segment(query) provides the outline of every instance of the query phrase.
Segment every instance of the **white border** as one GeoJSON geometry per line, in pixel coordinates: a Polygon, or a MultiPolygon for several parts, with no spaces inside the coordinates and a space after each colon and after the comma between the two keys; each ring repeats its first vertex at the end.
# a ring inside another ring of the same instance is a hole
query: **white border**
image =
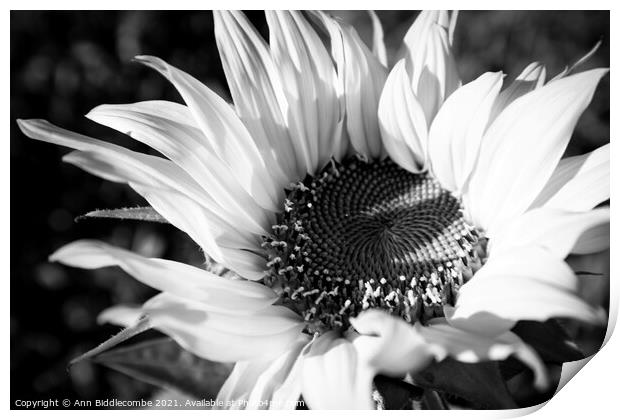
{"type": "Polygon", "coordinates": [[[3,3],[9,5],[8,9],[21,10],[33,9],[84,10],[136,10],[141,9],[166,10],[253,9],[257,10],[270,9],[316,9],[335,10],[340,9],[363,10],[369,9],[382,10],[457,9],[467,6],[467,10],[611,10],[616,2],[611,0],[590,0],[586,2],[568,1],[559,2],[550,0],[531,0],[511,1],[471,0],[467,1],[443,0],[432,1],[428,0],[407,1],[401,0],[383,0],[379,1],[359,0],[355,2],[338,0],[293,1],[277,0],[258,1],[244,0],[209,0],[205,1],[187,0],[164,1],[160,0],[115,0],[82,2],[73,0],[57,0],[52,2],[25,0],[21,1],[9,0],[3,3]]]}
{"type": "MultiPolygon", "coordinates": [[[[538,410],[530,409],[501,411],[409,412],[383,412],[382,416],[429,418],[463,418],[476,419],[513,417],[530,413],[530,419],[579,418],[608,418],[617,413],[619,366],[620,345],[617,335],[608,335],[606,345],[579,373],[576,379],[572,380],[548,403],[538,410]]],[[[7,1],[8,9],[23,10],[32,9],[120,9],[160,9],[164,10],[229,8],[238,9],[279,9],[296,8],[353,9],[388,9],[397,10],[415,8],[457,8],[465,2],[447,1],[396,1],[392,0],[347,2],[318,0],[310,2],[270,1],[255,2],[234,0],[220,1],[196,1],[178,0],[165,2],[157,0],[145,1],[110,0],[103,2],[57,1],[52,2],[34,1],[7,1]]],[[[618,39],[615,29],[619,22],[614,6],[617,2],[597,0],[591,0],[587,2],[534,0],[522,0],[518,2],[470,1],[464,3],[471,9],[505,9],[538,10],[556,9],[569,10],[594,9],[611,10],[611,69],[618,68],[618,39]]],[[[116,411],[113,416],[141,416],[167,418],[171,415],[178,416],[214,417],[221,416],[245,416],[240,413],[205,412],[197,411],[154,412],[116,411]]],[[[38,415],[54,418],[80,417],[107,418],[111,413],[106,411],[82,412],[58,411],[11,411],[11,416],[20,417],[38,415]]],[[[3,287],[9,288],[9,245],[10,217],[8,206],[4,204],[0,208],[5,234],[0,255],[5,272],[3,287]]],[[[615,278],[615,263],[612,258],[611,275],[611,305],[610,328],[614,326],[617,319],[619,290],[618,282],[615,278]]],[[[5,343],[1,350],[5,373],[2,389],[7,410],[9,406],[9,381],[10,375],[8,347],[5,343]]],[[[9,115],[10,99],[9,65],[3,65],[2,72],[5,80],[3,92],[5,117],[9,115]]],[[[10,19],[8,10],[2,16],[2,26],[5,30],[2,44],[5,57],[9,57],[10,44],[9,39],[10,19]]],[[[611,98],[611,138],[617,138],[618,131],[614,123],[618,118],[618,103],[616,93],[611,98]]],[[[9,197],[10,165],[4,164],[1,177],[3,197],[9,197]]],[[[294,413],[255,413],[248,413],[253,419],[265,416],[272,418],[290,418],[294,413]]],[[[612,195],[616,196],[617,183],[612,180],[620,178],[620,171],[613,163],[611,167],[612,195]]],[[[338,412],[333,414],[339,417],[368,417],[375,413],[338,412]]],[[[611,251],[617,249],[618,228],[612,221],[611,251]]],[[[10,156],[8,127],[6,127],[3,144],[5,157],[10,156]]],[[[5,317],[4,337],[10,337],[8,312],[5,317]]],[[[617,147],[612,144],[612,162],[619,162],[617,147]]],[[[3,293],[4,307],[7,312],[10,304],[9,293],[3,293]]],[[[315,416],[310,412],[295,412],[296,417],[315,416]]],[[[319,413],[320,417],[330,413],[319,413]]]]}

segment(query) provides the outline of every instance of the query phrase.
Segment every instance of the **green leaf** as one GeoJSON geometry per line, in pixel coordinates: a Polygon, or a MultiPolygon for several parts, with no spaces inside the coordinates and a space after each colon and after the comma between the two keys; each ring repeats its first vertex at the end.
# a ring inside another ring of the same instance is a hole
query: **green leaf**
{"type": "Polygon", "coordinates": [[[105,209],[92,211],[76,218],[76,221],[88,218],[109,218],[127,220],[133,220],[153,222],[164,223],[169,223],[167,220],[151,207],[146,206],[146,207],[121,208],[119,209],[105,209]]]}
{"type": "Polygon", "coordinates": [[[142,381],[164,388],[181,392],[199,399],[215,397],[232,369],[232,365],[213,362],[198,357],[185,350],[168,337],[150,339],[150,340],[112,350],[98,355],[92,360],[142,381]]]}
{"type": "Polygon", "coordinates": [[[438,391],[468,401],[477,408],[492,409],[508,409],[517,407],[504,382],[497,362],[462,363],[448,357],[441,362],[432,364],[424,370],[413,377],[414,383],[418,386],[438,391]]]}
{"type": "Polygon", "coordinates": [[[584,359],[585,355],[571,339],[562,326],[555,320],[550,320],[543,323],[531,321],[519,321],[512,330],[517,335],[525,342],[534,348],[539,355],[545,362],[560,363],[584,359]]]}

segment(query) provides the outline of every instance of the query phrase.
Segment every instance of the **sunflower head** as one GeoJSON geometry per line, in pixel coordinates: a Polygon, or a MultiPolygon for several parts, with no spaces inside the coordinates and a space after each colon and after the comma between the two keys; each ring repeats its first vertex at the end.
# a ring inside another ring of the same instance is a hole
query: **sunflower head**
{"type": "Polygon", "coordinates": [[[282,303],[300,312],[312,332],[349,327],[348,319],[369,308],[381,308],[412,323],[441,315],[444,304],[453,305],[459,288],[481,264],[484,249],[477,230],[463,219],[462,203],[427,173],[411,173],[398,166],[389,158],[371,161],[357,155],[341,163],[333,161],[314,177],[309,176],[302,182],[291,185],[277,224],[272,226],[272,235],[265,238],[263,245],[270,255],[267,283],[278,290],[282,303]]]}

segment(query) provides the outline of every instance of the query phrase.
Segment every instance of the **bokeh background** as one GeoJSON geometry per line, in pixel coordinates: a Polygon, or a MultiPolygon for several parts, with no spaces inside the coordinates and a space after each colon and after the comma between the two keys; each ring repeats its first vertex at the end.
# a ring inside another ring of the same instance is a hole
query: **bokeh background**
{"type": "MultiPolygon", "coordinates": [[[[73,221],[76,217],[94,209],[141,205],[146,203],[126,186],[105,182],[60,161],[67,149],[27,139],[17,128],[15,118],[43,118],[65,128],[148,152],[145,147],[82,116],[101,103],[124,103],[155,99],[180,101],[180,97],[162,77],[130,60],[135,54],[154,54],[197,77],[226,98],[230,97],[214,40],[212,14],[207,11],[160,12],[152,11],[101,12],[97,11],[12,11],[11,16],[10,206],[11,216],[10,294],[11,399],[82,398],[86,399],[105,398],[133,399],[152,396],[153,387],[97,365],[82,363],[67,371],[67,361],[117,333],[118,328],[96,325],[96,315],[111,304],[142,302],[155,293],[115,268],[92,271],[78,270],[47,262],[47,256],[63,244],[81,238],[98,238],[149,256],[165,257],[197,265],[203,262],[200,252],[186,236],[168,225],[102,220],[73,221]]],[[[504,70],[508,83],[530,62],[539,61],[547,65],[548,75],[555,75],[602,40],[602,47],[584,68],[609,66],[609,11],[465,11],[460,13],[455,36],[455,50],[462,79],[467,82],[486,71],[504,70]]],[[[592,104],[580,120],[566,155],[586,153],[609,141],[609,76],[600,83],[592,104]]],[[[418,12],[414,11],[378,11],[385,30],[389,56],[395,56],[403,36],[418,12]]],[[[371,40],[371,26],[366,12],[335,12],[355,25],[364,40],[371,40]]],[[[250,12],[249,16],[266,38],[268,33],[262,13],[250,12]]]]}

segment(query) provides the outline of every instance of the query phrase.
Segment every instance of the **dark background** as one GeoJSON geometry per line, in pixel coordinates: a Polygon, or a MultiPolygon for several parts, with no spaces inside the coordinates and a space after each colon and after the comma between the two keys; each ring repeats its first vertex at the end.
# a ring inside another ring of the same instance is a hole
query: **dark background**
{"type": "MultiPolygon", "coordinates": [[[[11,399],[79,398],[84,399],[107,398],[132,399],[151,396],[152,387],[96,365],[81,363],[67,371],[67,361],[115,334],[118,328],[96,325],[96,315],[111,304],[140,303],[155,293],[115,268],[92,271],[78,270],[47,262],[48,255],[67,242],[81,238],[98,238],[146,255],[164,257],[194,264],[202,263],[202,255],[184,234],[167,225],[97,220],[74,222],[74,218],[94,209],[146,204],[126,186],[105,182],[60,161],[69,150],[27,139],[17,128],[15,118],[43,118],[65,128],[146,151],[145,147],[82,116],[101,103],[124,103],[155,99],[181,100],[176,92],[160,75],[129,61],[136,54],[153,54],[186,71],[229,99],[214,37],[211,12],[146,12],[12,11],[11,18],[10,209],[11,213],[10,298],[11,399]]],[[[547,67],[549,79],[587,52],[601,38],[604,44],[585,68],[609,66],[609,11],[583,12],[466,11],[460,13],[455,38],[455,54],[464,83],[487,71],[504,70],[508,84],[530,61],[542,61],[547,67]]],[[[566,155],[586,153],[609,141],[609,76],[600,83],[593,101],[577,127],[566,155]]],[[[417,11],[384,11],[378,13],[384,25],[389,56],[393,56],[417,11]]],[[[339,12],[341,16],[354,23],[364,40],[370,40],[370,23],[365,12],[339,12]]],[[[262,13],[252,12],[249,16],[266,37],[267,30],[262,13]]]]}

